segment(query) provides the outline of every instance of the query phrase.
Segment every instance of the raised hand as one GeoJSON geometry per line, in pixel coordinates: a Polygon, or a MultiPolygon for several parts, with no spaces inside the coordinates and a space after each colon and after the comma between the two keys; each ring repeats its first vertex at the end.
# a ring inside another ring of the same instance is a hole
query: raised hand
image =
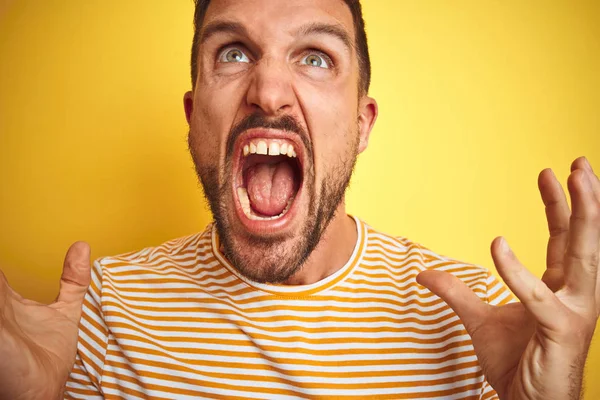
{"type": "Polygon", "coordinates": [[[61,398],[64,387],[75,360],[78,336],[78,328],[84,296],[90,283],[90,249],[86,243],[78,242],[71,246],[66,255],[60,285],[60,291],[56,301],[50,305],[44,305],[23,298],[9,287],[4,275],[0,272],[0,400],[53,400],[61,398]]]}
{"type": "Polygon", "coordinates": [[[600,181],[585,158],[579,158],[573,162],[568,182],[572,206],[570,212],[564,191],[551,170],[543,170],[539,178],[539,188],[545,205],[550,235],[547,254],[547,268],[542,280],[538,279],[520,263],[503,238],[496,238],[492,244],[492,255],[498,271],[504,281],[521,302],[498,307],[485,304],[458,278],[441,271],[424,271],[417,277],[418,281],[447,302],[461,319],[472,338],[475,351],[488,381],[502,399],[545,399],[579,399],[585,362],[596,324],[600,315],[600,276],[599,272],[600,246],[600,181]]]}

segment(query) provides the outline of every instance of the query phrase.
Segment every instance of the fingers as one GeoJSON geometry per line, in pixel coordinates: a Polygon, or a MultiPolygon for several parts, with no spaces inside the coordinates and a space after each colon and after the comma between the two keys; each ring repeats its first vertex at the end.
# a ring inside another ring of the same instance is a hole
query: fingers
{"type": "Polygon", "coordinates": [[[556,268],[546,269],[546,270],[542,276],[541,280],[545,283],[552,292],[556,292],[561,289],[564,285],[564,270],[556,268]]]}
{"type": "Polygon", "coordinates": [[[596,200],[600,202],[600,179],[595,174],[590,163],[589,162],[586,157],[579,157],[572,163],[571,168],[571,173],[577,169],[581,169],[589,172],[593,190],[594,194],[595,194],[596,200]]]}
{"type": "Polygon", "coordinates": [[[90,253],[90,248],[88,244],[84,242],[75,242],[69,249],[65,258],[60,284],[60,291],[56,303],[63,303],[68,307],[72,307],[73,317],[78,317],[84,297],[91,280],[90,253]]]}
{"type": "MultiPolygon", "coordinates": [[[[579,169],[583,169],[589,173],[588,175],[591,180],[594,193],[597,201],[600,202],[600,180],[593,170],[591,165],[585,157],[581,157],[574,161],[575,162],[571,165],[572,170],[579,169]]],[[[596,299],[597,313],[600,313],[600,272],[597,277],[596,286],[596,299]]]]}
{"type": "Polygon", "coordinates": [[[569,223],[570,211],[564,191],[551,169],[546,169],[540,173],[538,180],[538,186],[545,208],[549,232],[550,235],[547,247],[547,270],[542,279],[553,291],[557,291],[563,284],[563,267],[564,257],[568,241],[569,223]]]}
{"type": "Polygon", "coordinates": [[[586,297],[595,295],[597,279],[600,236],[600,204],[595,196],[592,182],[589,172],[584,169],[577,168],[570,175],[568,181],[568,188],[571,196],[572,212],[570,221],[569,242],[566,253],[565,264],[565,282],[574,294],[586,297]]]}
{"type": "Polygon", "coordinates": [[[547,327],[551,328],[555,327],[558,320],[557,313],[565,309],[563,305],[546,284],[536,277],[521,264],[503,238],[496,238],[492,244],[492,256],[497,269],[502,279],[527,309],[535,318],[539,323],[547,327]]]}
{"type": "Polygon", "coordinates": [[[417,282],[422,285],[441,298],[451,307],[461,320],[470,335],[475,331],[483,321],[490,307],[485,303],[463,282],[458,278],[451,274],[443,271],[428,270],[420,273],[417,277],[417,282]]]}

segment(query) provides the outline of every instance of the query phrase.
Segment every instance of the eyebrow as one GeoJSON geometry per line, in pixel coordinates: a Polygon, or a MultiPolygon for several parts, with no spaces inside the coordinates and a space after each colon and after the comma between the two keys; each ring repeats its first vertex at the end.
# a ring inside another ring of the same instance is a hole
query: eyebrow
{"type": "Polygon", "coordinates": [[[316,35],[327,35],[332,36],[336,38],[342,42],[349,51],[352,51],[355,47],[352,40],[345,29],[341,26],[336,24],[318,23],[313,23],[300,27],[295,33],[294,31],[294,36],[303,36],[316,35]]]}
{"type": "MultiPolygon", "coordinates": [[[[311,23],[301,27],[294,32],[293,36],[327,35],[332,36],[342,42],[349,51],[352,51],[355,47],[352,40],[344,28],[336,24],[318,23],[311,23]]],[[[206,25],[203,30],[200,37],[199,44],[206,42],[210,38],[215,35],[221,33],[236,34],[241,36],[250,37],[248,30],[241,23],[230,21],[216,21],[206,25]]]]}
{"type": "Polygon", "coordinates": [[[236,34],[243,36],[249,37],[249,34],[246,28],[241,24],[237,22],[225,21],[218,21],[216,22],[212,22],[206,25],[201,33],[201,37],[199,41],[199,44],[206,42],[209,38],[219,33],[223,33],[236,34]]]}

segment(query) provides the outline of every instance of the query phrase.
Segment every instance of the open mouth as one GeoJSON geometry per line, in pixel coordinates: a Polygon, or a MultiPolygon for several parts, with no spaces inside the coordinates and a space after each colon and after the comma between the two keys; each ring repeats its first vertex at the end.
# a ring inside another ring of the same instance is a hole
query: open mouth
{"type": "Polygon", "coordinates": [[[239,159],[235,168],[235,189],[241,210],[246,218],[256,221],[271,221],[283,219],[290,211],[301,190],[303,181],[302,156],[302,147],[292,139],[283,137],[247,137],[238,143],[238,149],[239,159]]]}

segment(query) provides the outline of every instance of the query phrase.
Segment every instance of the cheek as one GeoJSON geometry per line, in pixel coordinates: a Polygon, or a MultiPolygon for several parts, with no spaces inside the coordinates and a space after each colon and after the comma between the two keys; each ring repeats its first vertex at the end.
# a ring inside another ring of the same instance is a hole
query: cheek
{"type": "Polygon", "coordinates": [[[195,103],[195,112],[192,125],[192,131],[198,144],[196,152],[200,153],[203,163],[210,164],[219,164],[224,157],[227,137],[231,128],[233,119],[236,114],[236,108],[230,96],[223,96],[221,92],[215,91],[204,90],[204,88],[197,88],[202,92],[202,96],[197,96],[195,103]]]}
{"type": "Polygon", "coordinates": [[[215,131],[212,125],[215,121],[210,118],[212,114],[204,107],[196,107],[195,111],[194,122],[191,127],[191,138],[193,141],[193,150],[199,162],[205,165],[216,159],[219,147],[218,135],[210,134],[215,131]]]}
{"type": "Polygon", "coordinates": [[[348,90],[346,84],[339,87],[329,87],[324,90],[320,90],[313,87],[300,89],[299,92],[305,94],[302,101],[304,114],[311,136],[315,158],[315,171],[318,177],[334,166],[344,162],[350,155],[357,137],[358,101],[356,92],[348,90]],[[308,93],[313,95],[305,95],[308,93]]]}

